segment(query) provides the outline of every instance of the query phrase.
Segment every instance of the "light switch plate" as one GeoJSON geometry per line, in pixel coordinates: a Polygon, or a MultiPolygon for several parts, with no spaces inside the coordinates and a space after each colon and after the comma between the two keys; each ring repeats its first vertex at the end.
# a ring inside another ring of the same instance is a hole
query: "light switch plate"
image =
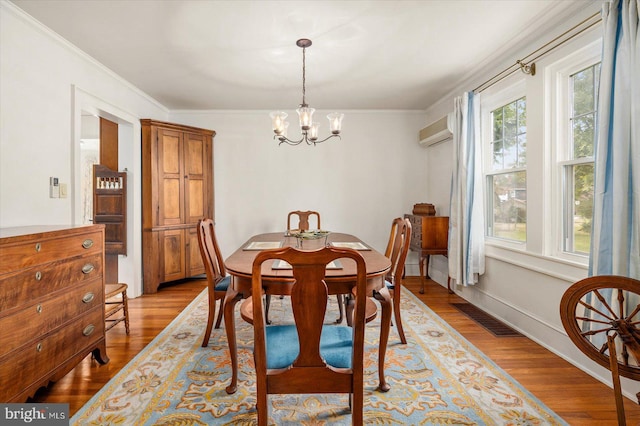
{"type": "Polygon", "coordinates": [[[67,198],[67,184],[65,183],[60,183],[59,186],[59,197],[62,198],[67,198]]]}
{"type": "Polygon", "coordinates": [[[60,196],[60,191],[59,182],[58,178],[54,177],[50,177],[50,198],[59,198],[60,196]]]}

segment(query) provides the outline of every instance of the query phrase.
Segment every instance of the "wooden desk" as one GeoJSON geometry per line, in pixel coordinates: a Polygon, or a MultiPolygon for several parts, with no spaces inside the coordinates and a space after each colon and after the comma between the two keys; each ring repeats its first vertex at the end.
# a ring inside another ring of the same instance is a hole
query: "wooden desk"
{"type": "MultiPolygon", "coordinates": [[[[285,246],[296,246],[297,240],[293,237],[285,237],[283,232],[255,235],[225,260],[225,266],[232,279],[223,304],[225,325],[229,347],[232,370],[231,382],[225,391],[230,394],[237,390],[237,381],[238,367],[234,309],[238,301],[251,296],[251,272],[253,261],[259,251],[243,249],[253,242],[278,242],[285,246]]],[[[391,388],[384,379],[384,360],[390,330],[392,305],[390,295],[385,285],[384,278],[391,266],[389,259],[375,249],[360,251],[366,262],[368,282],[367,289],[368,295],[380,301],[381,307],[381,324],[379,354],[379,390],[386,392],[391,388]]],[[[327,270],[326,281],[328,285],[329,294],[349,294],[355,284],[356,268],[353,262],[344,262],[342,269],[327,270]]],[[[292,279],[292,271],[285,269],[272,269],[270,262],[265,262],[262,269],[263,282],[266,294],[281,295],[290,294],[291,286],[286,284],[292,279]]],[[[358,238],[348,234],[332,233],[328,237],[327,242],[361,242],[358,238]]],[[[321,248],[325,243],[325,238],[315,240],[303,240],[303,250],[311,250],[321,248]]]]}
{"type": "MultiPolygon", "coordinates": [[[[443,216],[410,215],[405,213],[404,217],[409,219],[412,226],[412,233],[411,237],[410,250],[419,253],[419,265],[421,280],[420,294],[424,294],[424,279],[430,279],[428,272],[430,255],[448,255],[448,239],[449,217],[443,216]]],[[[449,278],[446,285],[451,293],[449,278]]]]}

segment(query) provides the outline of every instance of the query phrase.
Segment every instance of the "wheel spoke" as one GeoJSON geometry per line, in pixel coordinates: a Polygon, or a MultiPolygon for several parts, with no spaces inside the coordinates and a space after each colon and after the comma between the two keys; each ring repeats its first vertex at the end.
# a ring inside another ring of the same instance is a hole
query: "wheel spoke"
{"type": "Polygon", "coordinates": [[[619,318],[609,305],[605,299],[600,293],[597,289],[593,291],[594,292],[599,301],[602,303],[613,316],[614,319],[618,319],[619,318]]]}
{"type": "Polygon", "coordinates": [[[578,302],[587,309],[592,311],[611,321],[615,320],[617,318],[612,318],[607,315],[596,308],[585,302],[581,300],[578,302]]]}
{"type": "MultiPolygon", "coordinates": [[[[628,315],[627,319],[632,319],[639,311],[640,313],[640,304],[638,304],[632,312],[632,313],[628,315]]],[[[631,324],[640,324],[640,321],[636,321],[638,322],[634,322],[631,324]]]]}
{"type": "Polygon", "coordinates": [[[603,324],[611,325],[611,321],[608,321],[598,320],[586,317],[576,317],[576,320],[581,320],[587,322],[603,324]]]}
{"type": "Polygon", "coordinates": [[[625,317],[624,313],[625,311],[624,304],[624,300],[625,302],[623,291],[622,289],[618,289],[617,293],[618,295],[617,299],[619,308],[620,318],[624,318],[625,317]]]}
{"type": "Polygon", "coordinates": [[[613,327],[609,327],[605,329],[603,329],[591,330],[579,333],[583,336],[583,337],[596,335],[597,334],[604,333],[602,332],[606,333],[609,331],[611,331],[615,329],[613,327]]]}

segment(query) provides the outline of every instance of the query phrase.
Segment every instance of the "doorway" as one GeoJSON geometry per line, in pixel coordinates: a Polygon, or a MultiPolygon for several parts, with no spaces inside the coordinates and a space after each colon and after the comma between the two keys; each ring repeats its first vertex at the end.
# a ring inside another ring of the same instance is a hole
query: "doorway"
{"type": "Polygon", "coordinates": [[[79,225],[92,223],[93,210],[87,211],[93,203],[92,195],[92,166],[100,161],[99,128],[99,116],[117,124],[118,148],[118,169],[127,171],[128,180],[126,198],[127,222],[126,237],[128,242],[125,255],[118,256],[118,280],[129,284],[128,296],[132,298],[142,295],[142,256],[141,239],[134,237],[142,234],[141,225],[141,200],[140,196],[141,180],[140,168],[141,160],[140,134],[141,130],[140,121],[135,115],[121,109],[108,102],[74,86],[73,91],[73,104],[74,114],[72,148],[73,157],[71,174],[73,182],[70,193],[72,203],[71,214],[71,223],[79,225]],[[84,192],[85,186],[91,189],[84,192]]]}

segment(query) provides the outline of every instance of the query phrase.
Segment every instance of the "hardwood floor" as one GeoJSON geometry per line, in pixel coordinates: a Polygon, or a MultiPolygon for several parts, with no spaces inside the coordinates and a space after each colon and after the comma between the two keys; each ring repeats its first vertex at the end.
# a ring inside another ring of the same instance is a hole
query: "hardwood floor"
{"type": "MultiPolygon", "coordinates": [[[[618,425],[612,389],[525,337],[496,337],[450,304],[464,301],[459,297],[448,293],[446,289],[436,283],[427,281],[425,295],[418,294],[419,277],[407,277],[403,283],[435,312],[515,379],[571,425],[618,425]]],[[[71,416],[77,411],[125,365],[179,314],[206,285],[205,281],[199,280],[161,287],[156,294],[143,296],[129,301],[131,336],[126,336],[123,324],[119,324],[107,333],[107,354],[111,361],[102,367],[89,356],[61,380],[37,392],[32,402],[69,403],[71,416]]],[[[640,423],[640,406],[633,401],[625,399],[626,420],[628,425],[640,423]]]]}

